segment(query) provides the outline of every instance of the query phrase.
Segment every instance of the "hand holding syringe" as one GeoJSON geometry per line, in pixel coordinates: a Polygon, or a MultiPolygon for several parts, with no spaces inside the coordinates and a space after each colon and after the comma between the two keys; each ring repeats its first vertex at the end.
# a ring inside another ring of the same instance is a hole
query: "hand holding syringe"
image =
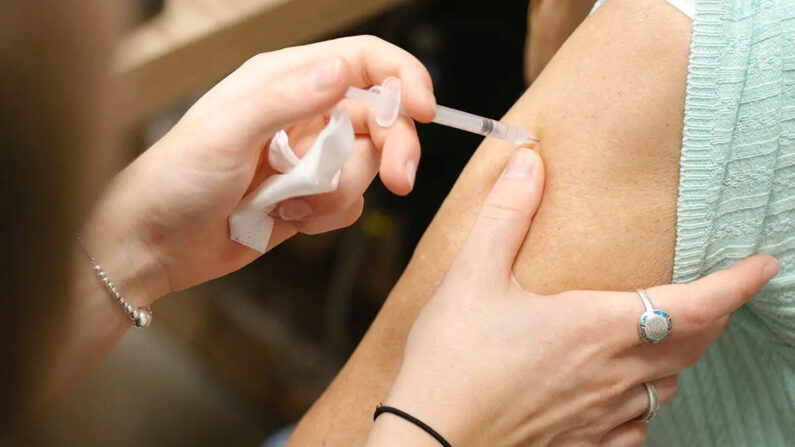
{"type": "MultiPolygon", "coordinates": [[[[524,145],[539,141],[534,136],[522,128],[499,121],[479,116],[440,105],[437,105],[436,114],[432,122],[474,133],[511,142],[518,145],[524,145]]],[[[394,77],[389,77],[379,86],[374,86],[367,90],[349,86],[346,97],[364,102],[375,115],[376,120],[380,126],[388,127],[394,124],[402,110],[400,102],[401,94],[401,81],[394,77]]]]}

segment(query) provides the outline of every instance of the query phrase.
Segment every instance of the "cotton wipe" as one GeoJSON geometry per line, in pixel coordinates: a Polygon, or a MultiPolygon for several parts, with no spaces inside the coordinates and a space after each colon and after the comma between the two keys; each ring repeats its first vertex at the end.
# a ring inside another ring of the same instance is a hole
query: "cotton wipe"
{"type": "Polygon", "coordinates": [[[354,133],[351,121],[346,112],[333,109],[330,120],[304,157],[299,159],[289,145],[287,133],[283,130],[275,134],[268,149],[268,163],[280,173],[270,177],[258,187],[247,195],[229,218],[230,236],[232,240],[260,252],[265,252],[273,229],[274,221],[268,214],[280,202],[294,197],[326,193],[337,189],[341,168],[353,149],[354,133]]]}

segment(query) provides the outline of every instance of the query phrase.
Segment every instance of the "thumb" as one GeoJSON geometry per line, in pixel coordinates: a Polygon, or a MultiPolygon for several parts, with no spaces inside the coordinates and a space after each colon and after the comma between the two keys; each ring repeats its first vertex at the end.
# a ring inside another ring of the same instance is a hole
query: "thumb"
{"type": "MultiPolygon", "coordinates": [[[[250,69],[273,73],[266,80],[258,82],[251,93],[249,105],[243,109],[249,119],[243,120],[252,124],[252,130],[256,132],[259,140],[264,141],[277,131],[295,123],[325,113],[343,98],[349,85],[350,71],[348,63],[340,56],[327,59],[315,60],[296,66],[292,63],[274,71],[273,65],[267,68],[252,64],[250,69]]],[[[279,59],[271,58],[266,60],[278,64],[279,59]]]]}
{"type": "Polygon", "coordinates": [[[489,194],[478,215],[472,230],[459,255],[460,261],[470,264],[479,262],[478,271],[499,275],[509,275],[519,249],[529,229],[531,220],[540,203],[543,191],[544,179],[543,163],[537,153],[527,148],[519,148],[515,152],[489,194]]]}

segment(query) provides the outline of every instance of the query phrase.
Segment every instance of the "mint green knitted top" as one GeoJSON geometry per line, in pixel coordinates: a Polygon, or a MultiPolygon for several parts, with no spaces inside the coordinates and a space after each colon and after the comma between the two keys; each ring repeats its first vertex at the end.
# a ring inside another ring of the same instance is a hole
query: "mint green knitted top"
{"type": "Polygon", "coordinates": [[[680,374],[678,395],[649,426],[648,446],[795,446],[795,0],[697,0],[689,59],[680,176],[674,274],[674,282],[688,282],[725,267],[753,253],[768,253],[778,258],[782,266],[779,275],[734,316],[724,333],[697,365],[680,374]]]}

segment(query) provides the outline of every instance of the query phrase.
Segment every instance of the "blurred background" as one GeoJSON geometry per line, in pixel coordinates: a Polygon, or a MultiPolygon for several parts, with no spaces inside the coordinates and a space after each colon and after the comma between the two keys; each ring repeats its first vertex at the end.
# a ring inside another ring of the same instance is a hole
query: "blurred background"
{"type": "MultiPolygon", "coordinates": [[[[365,211],[359,222],[347,229],[312,237],[299,235],[237,273],[161,301],[154,307],[155,321],[147,331],[132,331],[40,427],[34,445],[193,445],[282,445],[270,437],[295,423],[329,383],[360,340],[411,256],[412,250],[481,138],[435,125],[417,125],[423,150],[414,192],[406,198],[391,196],[379,182],[374,183],[365,196],[365,211]]],[[[346,35],[373,34],[404,48],[418,57],[431,71],[438,103],[498,119],[524,91],[522,71],[528,0],[178,0],[125,0],[133,18],[119,45],[116,66],[122,79],[148,94],[128,98],[126,110],[132,123],[125,155],[130,161],[159,138],[203,92],[254,53],[346,35]]]]}

